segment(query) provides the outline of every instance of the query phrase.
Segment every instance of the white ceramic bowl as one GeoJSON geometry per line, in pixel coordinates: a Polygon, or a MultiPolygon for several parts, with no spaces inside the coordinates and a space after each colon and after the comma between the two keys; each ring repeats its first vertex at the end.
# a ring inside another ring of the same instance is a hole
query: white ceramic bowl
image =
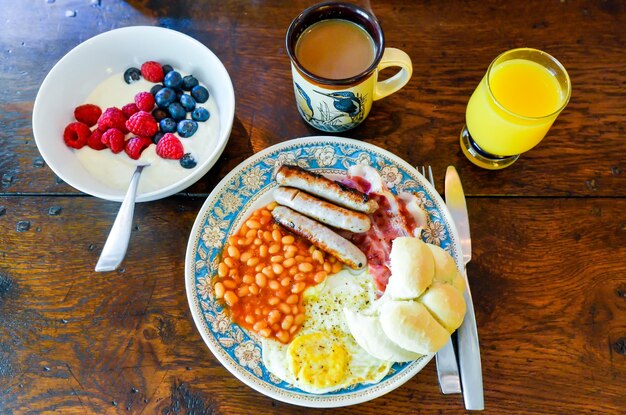
{"type": "Polygon", "coordinates": [[[138,194],[137,201],[148,201],[163,198],[187,188],[207,173],[221,155],[228,141],[233,123],[235,100],[231,79],[221,61],[202,43],[180,32],[158,27],[134,26],[114,30],[100,34],[78,45],[63,57],[51,70],[41,85],[35,101],[33,113],[33,134],[40,152],[46,162],[55,173],[68,184],[85,193],[108,200],[122,201],[126,190],[111,187],[94,177],[83,167],[73,150],[65,145],[62,138],[65,126],[72,121],[74,108],[83,103],[95,87],[113,74],[122,73],[130,66],[140,67],[143,62],[153,60],[168,63],[178,70],[195,75],[207,88],[217,104],[219,116],[219,130],[217,143],[208,157],[177,182],[159,189],[138,194]]]}

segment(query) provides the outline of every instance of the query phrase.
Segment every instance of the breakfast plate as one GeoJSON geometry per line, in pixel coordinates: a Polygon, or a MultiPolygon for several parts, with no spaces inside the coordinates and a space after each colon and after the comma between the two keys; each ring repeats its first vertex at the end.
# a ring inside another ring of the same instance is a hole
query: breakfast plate
{"type": "Polygon", "coordinates": [[[337,407],[351,405],[370,400],[389,392],[411,379],[435,356],[430,354],[407,363],[395,363],[388,374],[377,384],[358,384],[332,392],[321,394],[308,393],[281,380],[264,368],[259,337],[246,331],[231,321],[224,308],[216,299],[211,281],[216,274],[220,256],[228,237],[235,233],[250,213],[272,201],[272,190],[278,186],[274,179],[277,169],[284,164],[296,165],[331,177],[345,175],[348,168],[356,164],[367,164],[377,169],[387,187],[394,193],[406,191],[414,193],[429,217],[428,224],[422,231],[422,239],[428,243],[439,245],[451,254],[460,269],[462,262],[461,249],[455,227],[443,200],[430,184],[408,163],[389,152],[370,144],[351,139],[329,136],[314,136],[290,140],[270,147],[245,160],[223,179],[205,201],[194,223],[186,251],[185,272],[186,291],[193,319],[205,343],[226,369],[250,387],[277,400],[306,407],[337,407]]]}

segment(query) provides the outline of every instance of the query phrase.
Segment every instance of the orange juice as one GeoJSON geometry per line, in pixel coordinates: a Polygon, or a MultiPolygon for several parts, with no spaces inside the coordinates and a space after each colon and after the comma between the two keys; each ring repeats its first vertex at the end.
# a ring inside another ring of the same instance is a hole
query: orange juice
{"type": "Polygon", "coordinates": [[[548,68],[534,61],[518,58],[495,62],[490,68],[471,97],[466,112],[466,123],[471,137],[480,148],[488,153],[499,156],[508,156],[517,155],[529,150],[541,141],[551,126],[569,97],[554,74],[548,68]]]}

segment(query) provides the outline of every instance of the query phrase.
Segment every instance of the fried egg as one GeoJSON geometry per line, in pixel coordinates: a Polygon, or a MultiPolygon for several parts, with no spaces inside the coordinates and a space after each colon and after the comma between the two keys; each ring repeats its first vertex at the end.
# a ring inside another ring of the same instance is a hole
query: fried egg
{"type": "Polygon", "coordinates": [[[300,331],[289,345],[285,345],[270,339],[262,339],[263,363],[268,370],[282,380],[309,393],[322,394],[360,383],[377,383],[385,377],[391,368],[391,362],[378,359],[368,353],[358,344],[350,333],[343,310],[347,309],[359,313],[370,308],[376,298],[376,291],[371,277],[365,270],[357,275],[345,270],[329,277],[322,283],[305,291],[303,298],[306,318],[300,331]]]}

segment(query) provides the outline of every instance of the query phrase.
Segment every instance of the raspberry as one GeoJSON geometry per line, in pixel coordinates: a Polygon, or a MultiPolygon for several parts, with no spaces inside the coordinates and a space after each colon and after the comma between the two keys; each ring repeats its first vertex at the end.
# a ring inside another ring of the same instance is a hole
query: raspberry
{"type": "Polygon", "coordinates": [[[139,111],[139,109],[135,103],[129,103],[122,107],[122,111],[127,118],[129,118],[134,114],[139,111]]]}
{"type": "Polygon", "coordinates": [[[67,146],[72,148],[79,149],[83,147],[87,143],[87,139],[88,139],[91,132],[88,126],[81,122],[72,122],[66,126],[63,135],[63,139],[67,146]]]}
{"type": "Polygon", "coordinates": [[[91,133],[87,140],[87,145],[91,148],[95,150],[102,150],[108,147],[102,142],[102,138],[103,132],[97,129],[94,129],[91,133]]]}
{"type": "Polygon", "coordinates": [[[126,123],[126,128],[134,134],[145,137],[152,137],[157,132],[158,128],[156,121],[152,115],[148,112],[143,111],[139,111],[131,116],[126,123]]]}
{"type": "Polygon", "coordinates": [[[76,120],[85,124],[90,127],[91,127],[97,123],[99,118],[102,114],[102,110],[98,106],[91,104],[85,104],[75,108],[74,112],[74,116],[76,120]]]}
{"type": "Polygon", "coordinates": [[[163,81],[164,77],[162,66],[158,62],[152,61],[147,61],[141,65],[141,73],[143,77],[147,80],[151,82],[159,82],[163,81]]]}
{"type": "Polygon", "coordinates": [[[125,151],[130,158],[136,160],[139,158],[143,150],[149,146],[152,142],[149,138],[143,137],[133,137],[125,143],[125,151]]]}
{"type": "Polygon", "coordinates": [[[115,107],[110,107],[112,108],[107,108],[98,120],[98,129],[105,131],[111,128],[115,128],[119,130],[124,133],[128,132],[125,125],[127,119],[123,112],[119,108],[115,107]]]}
{"type": "Polygon", "coordinates": [[[111,128],[106,131],[102,134],[102,141],[106,146],[110,148],[113,153],[117,153],[121,152],[124,148],[125,144],[125,137],[124,133],[119,130],[115,128],[111,128]]]}
{"type": "Polygon", "coordinates": [[[184,153],[183,145],[179,139],[174,135],[170,133],[166,133],[161,139],[158,143],[156,149],[156,153],[161,157],[167,159],[172,159],[177,160],[182,158],[184,153]]]}
{"type": "Polygon", "coordinates": [[[155,104],[155,100],[153,95],[149,92],[140,92],[134,96],[134,100],[137,107],[142,111],[151,112],[155,104]]]}

